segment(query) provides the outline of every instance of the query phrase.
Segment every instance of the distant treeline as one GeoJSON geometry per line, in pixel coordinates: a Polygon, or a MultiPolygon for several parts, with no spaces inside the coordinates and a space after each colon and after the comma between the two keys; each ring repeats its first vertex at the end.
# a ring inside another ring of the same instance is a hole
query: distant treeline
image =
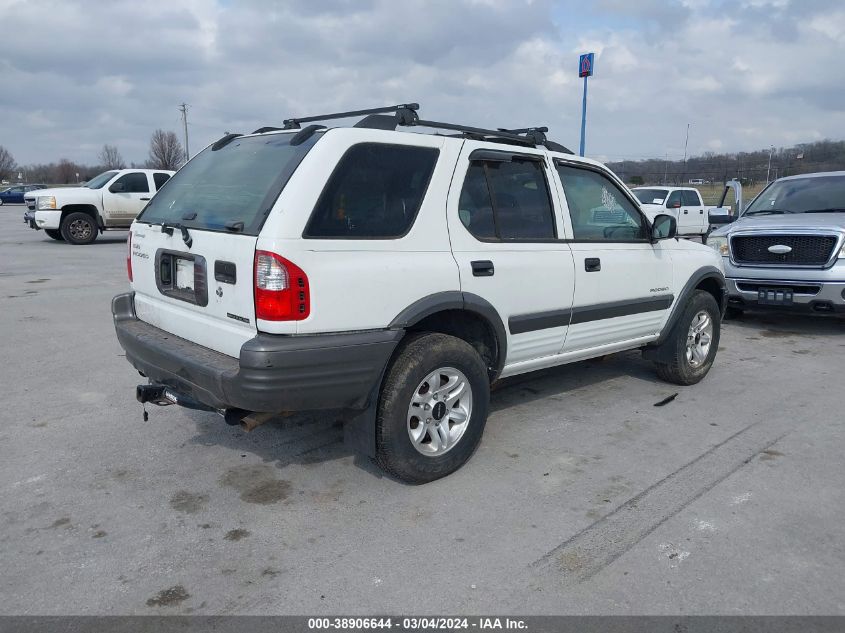
{"type": "Polygon", "coordinates": [[[801,144],[786,148],[775,148],[771,155],[771,169],[769,163],[770,149],[762,149],[750,152],[728,153],[720,154],[709,152],[683,160],[668,160],[659,158],[631,161],[612,162],[607,165],[626,182],[633,185],[646,184],[664,184],[681,185],[693,180],[718,183],[734,178],[740,179],[745,186],[766,181],[768,169],[770,179],[791,175],[823,171],[845,170],[845,141],[824,140],[819,142],[801,144]]]}

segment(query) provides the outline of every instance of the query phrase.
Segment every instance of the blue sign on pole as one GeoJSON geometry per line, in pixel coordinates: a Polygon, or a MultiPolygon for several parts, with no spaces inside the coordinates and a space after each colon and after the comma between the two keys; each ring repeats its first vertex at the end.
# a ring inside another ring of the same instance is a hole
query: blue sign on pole
{"type": "Polygon", "coordinates": [[[587,100],[587,79],[594,74],[594,53],[580,54],[579,63],[579,77],[583,77],[584,81],[582,107],[582,118],[580,144],[580,156],[584,156],[585,152],[585,134],[586,122],[587,100]]]}
{"type": "Polygon", "coordinates": [[[579,77],[587,77],[593,75],[594,61],[594,53],[588,53],[580,55],[579,62],[579,77]]]}

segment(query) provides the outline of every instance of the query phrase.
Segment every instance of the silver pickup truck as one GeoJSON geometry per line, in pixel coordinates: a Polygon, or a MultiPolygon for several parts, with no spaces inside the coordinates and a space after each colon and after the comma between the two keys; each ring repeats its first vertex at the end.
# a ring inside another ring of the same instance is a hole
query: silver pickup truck
{"type": "Polygon", "coordinates": [[[845,171],[788,176],[772,182],[751,203],[734,222],[711,233],[706,242],[723,256],[729,298],[727,317],[736,316],[746,309],[773,309],[823,313],[845,313],[845,171]]]}

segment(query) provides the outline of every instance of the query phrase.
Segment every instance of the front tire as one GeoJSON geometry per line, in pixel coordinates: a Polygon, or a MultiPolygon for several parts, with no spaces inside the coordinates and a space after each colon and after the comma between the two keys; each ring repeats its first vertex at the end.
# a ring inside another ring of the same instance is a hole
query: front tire
{"type": "Polygon", "coordinates": [[[665,381],[680,385],[692,385],[703,379],[711,368],[719,345],[720,335],[720,312],[718,304],[711,294],[702,290],[696,290],[664,343],[666,347],[665,361],[655,363],[658,375],[665,381]]]}
{"type": "Polygon", "coordinates": [[[62,221],[61,226],[61,235],[69,244],[78,245],[84,245],[92,243],[97,238],[98,227],[95,219],[86,213],[78,212],[68,214],[62,221]]]}
{"type": "Polygon", "coordinates": [[[64,241],[60,230],[54,229],[45,229],[45,233],[54,240],[59,241],[64,241]]]}
{"type": "Polygon", "coordinates": [[[451,474],[468,461],[480,443],[488,413],[490,393],[489,380],[485,363],[473,347],[461,339],[438,333],[427,333],[419,335],[409,335],[392,362],[386,374],[379,400],[376,431],[376,461],[387,472],[401,481],[414,484],[426,483],[451,474]]]}

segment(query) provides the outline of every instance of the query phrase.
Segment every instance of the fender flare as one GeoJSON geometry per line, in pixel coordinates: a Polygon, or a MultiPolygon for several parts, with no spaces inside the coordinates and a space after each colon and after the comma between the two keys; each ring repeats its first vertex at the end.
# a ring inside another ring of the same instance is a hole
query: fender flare
{"type": "Polygon", "coordinates": [[[472,293],[457,291],[446,291],[429,295],[415,302],[406,308],[390,322],[389,329],[408,329],[425,318],[439,312],[450,310],[461,310],[473,313],[486,321],[492,328],[496,339],[497,349],[497,362],[494,371],[493,379],[500,375],[506,359],[507,351],[507,333],[501,318],[493,305],[483,298],[472,293]]]}
{"type": "Polygon", "coordinates": [[[654,353],[665,342],[677,323],[691,296],[699,284],[703,281],[709,279],[716,280],[721,290],[721,298],[716,300],[722,315],[727,305],[727,288],[724,273],[714,266],[705,266],[695,271],[686,282],[672,308],[668,319],[658,339],[646,347],[650,357],[656,357],[654,353]]]}

